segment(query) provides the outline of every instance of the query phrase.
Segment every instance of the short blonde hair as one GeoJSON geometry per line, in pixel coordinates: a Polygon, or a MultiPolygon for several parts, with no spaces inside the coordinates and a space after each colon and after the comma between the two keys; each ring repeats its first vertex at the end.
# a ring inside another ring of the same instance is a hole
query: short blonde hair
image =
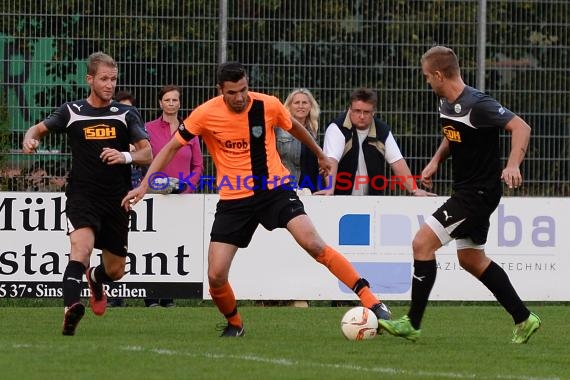
{"type": "Polygon", "coordinates": [[[452,78],[460,75],[460,70],[458,58],[453,50],[445,46],[438,45],[440,46],[435,46],[426,51],[422,56],[421,61],[422,65],[425,61],[431,71],[440,71],[446,78],[452,78]]]}
{"type": "Polygon", "coordinates": [[[101,64],[115,68],[118,68],[116,61],[109,55],[99,51],[91,54],[88,58],[87,65],[87,73],[90,75],[96,75],[98,68],[101,64]]]}
{"type": "Polygon", "coordinates": [[[290,92],[286,99],[284,104],[286,108],[290,110],[294,95],[303,94],[307,96],[311,104],[311,108],[308,115],[309,125],[310,131],[315,138],[318,134],[320,110],[320,107],[316,100],[312,94],[308,89],[304,88],[296,88],[290,92]]]}

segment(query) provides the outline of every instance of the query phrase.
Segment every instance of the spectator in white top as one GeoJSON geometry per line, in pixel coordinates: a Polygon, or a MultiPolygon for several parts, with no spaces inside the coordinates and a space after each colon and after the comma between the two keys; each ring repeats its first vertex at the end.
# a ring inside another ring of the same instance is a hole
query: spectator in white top
{"type": "Polygon", "coordinates": [[[352,92],[348,111],[344,112],[329,124],[326,130],[323,149],[325,154],[334,160],[334,165],[327,179],[327,188],[316,193],[322,195],[385,195],[387,190],[400,188],[404,189],[410,194],[418,196],[435,195],[417,187],[416,179],[412,174],[391,132],[390,126],[375,116],[377,104],[377,96],[374,91],[364,88],[359,88],[352,92]],[[392,174],[386,169],[388,165],[391,169],[392,174]]]}

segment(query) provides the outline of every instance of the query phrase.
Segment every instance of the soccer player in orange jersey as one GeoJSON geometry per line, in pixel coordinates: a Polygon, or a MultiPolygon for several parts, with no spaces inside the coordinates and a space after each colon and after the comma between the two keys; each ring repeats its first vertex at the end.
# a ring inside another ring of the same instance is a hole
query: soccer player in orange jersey
{"type": "Polygon", "coordinates": [[[218,69],[218,88],[220,95],[198,106],[183,123],[170,141],[155,158],[140,186],[128,193],[121,204],[127,209],[142,199],[150,186],[148,182],[153,173],[160,171],[172,158],[177,151],[195,136],[201,135],[215,163],[218,191],[220,196],[212,228],[208,256],[208,272],[209,290],[214,302],[228,322],[221,337],[238,337],[244,335],[243,321],[238,311],[235,295],[228,280],[232,261],[238,249],[247,247],[258,225],[262,225],[267,229],[286,228],[300,245],[316,260],[327,267],[336,277],[356,293],[364,306],[370,308],[381,319],[390,319],[390,310],[371,292],[368,282],[362,278],[346,258],[324,242],[317,232],[296,193],[285,181],[289,173],[281,162],[276,146],[274,128],[279,127],[287,131],[304,144],[317,156],[321,173],[327,175],[332,163],[302,125],[293,121],[288,111],[276,97],[249,91],[247,74],[242,64],[235,62],[225,62],[218,69]]]}

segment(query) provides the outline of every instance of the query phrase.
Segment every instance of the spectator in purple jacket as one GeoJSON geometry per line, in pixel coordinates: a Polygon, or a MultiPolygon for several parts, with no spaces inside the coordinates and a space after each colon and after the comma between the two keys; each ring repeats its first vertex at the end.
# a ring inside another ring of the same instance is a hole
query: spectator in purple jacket
{"type": "MultiPolygon", "coordinates": [[[[160,89],[158,97],[159,105],[162,112],[158,118],[149,122],[145,125],[151,141],[152,151],[156,154],[170,141],[173,135],[177,130],[182,121],[179,115],[180,105],[181,90],[178,86],[172,85],[167,85],[160,89]]],[[[197,188],[198,182],[203,172],[203,161],[199,139],[196,137],[179,150],[171,161],[162,171],[168,175],[177,186],[170,186],[172,193],[193,193],[197,188]]],[[[145,305],[149,307],[161,306],[166,307],[170,307],[174,306],[173,299],[152,299],[146,298],[145,305]]]]}
{"type": "MultiPolygon", "coordinates": [[[[157,154],[172,137],[182,122],[182,118],[179,116],[180,104],[181,90],[178,86],[172,85],[168,85],[161,88],[158,97],[160,107],[162,111],[161,115],[156,119],[149,122],[145,125],[150,138],[153,153],[157,154]]],[[[180,186],[172,191],[178,193],[193,193],[197,188],[198,182],[203,172],[203,161],[199,139],[196,137],[179,150],[171,161],[162,171],[170,177],[178,181],[180,186]]]]}

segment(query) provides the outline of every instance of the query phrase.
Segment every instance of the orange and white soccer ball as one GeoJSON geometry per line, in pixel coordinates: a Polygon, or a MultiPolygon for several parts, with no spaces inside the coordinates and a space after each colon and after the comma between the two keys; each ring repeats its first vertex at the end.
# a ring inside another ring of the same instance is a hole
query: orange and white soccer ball
{"type": "Polygon", "coordinates": [[[361,306],[357,306],[347,311],[342,318],[341,323],[341,330],[346,339],[351,340],[361,340],[372,339],[377,335],[378,323],[377,316],[369,309],[361,306]]]}

